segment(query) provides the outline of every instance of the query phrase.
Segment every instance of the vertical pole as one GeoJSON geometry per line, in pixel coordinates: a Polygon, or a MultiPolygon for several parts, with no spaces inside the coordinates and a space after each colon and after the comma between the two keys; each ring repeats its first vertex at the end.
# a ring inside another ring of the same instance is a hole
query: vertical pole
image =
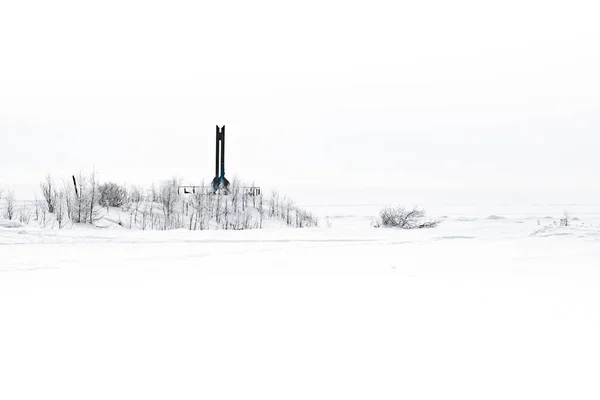
{"type": "Polygon", "coordinates": [[[74,185],[75,192],[77,197],[79,198],[79,194],[78,190],[75,176],[73,175],[72,177],[74,185]]]}
{"type": "Polygon", "coordinates": [[[221,175],[224,179],[225,173],[225,127],[224,125],[221,129],[221,175]]]}
{"type": "Polygon", "coordinates": [[[220,176],[219,171],[219,128],[220,127],[216,126],[216,147],[215,166],[215,178],[217,178],[220,176]]]}

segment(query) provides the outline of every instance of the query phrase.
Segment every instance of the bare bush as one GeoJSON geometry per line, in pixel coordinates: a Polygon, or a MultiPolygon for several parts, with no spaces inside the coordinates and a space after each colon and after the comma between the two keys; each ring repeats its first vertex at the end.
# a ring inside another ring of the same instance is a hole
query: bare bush
{"type": "Polygon", "coordinates": [[[164,219],[162,229],[166,230],[180,227],[175,214],[175,207],[179,199],[178,188],[181,182],[176,178],[172,178],[171,180],[162,182],[160,186],[159,196],[159,200],[162,206],[162,210],[164,215],[164,219]]]}
{"type": "Polygon", "coordinates": [[[100,218],[100,211],[97,206],[98,198],[96,175],[94,171],[89,177],[80,172],[76,181],[77,187],[73,186],[73,190],[69,190],[70,195],[67,195],[67,208],[71,208],[70,218],[72,222],[79,223],[87,223],[92,224],[100,218]]]}
{"type": "Polygon", "coordinates": [[[572,219],[570,215],[566,209],[564,211],[563,218],[561,218],[559,224],[563,227],[569,227],[572,219]]]}
{"type": "Polygon", "coordinates": [[[152,206],[153,208],[153,203],[146,201],[143,206],[143,208],[141,211],[142,216],[141,221],[141,226],[140,226],[142,230],[146,230],[149,224],[153,221],[152,217],[153,213],[152,206]]]}
{"type": "Polygon", "coordinates": [[[23,206],[19,211],[19,215],[18,218],[21,223],[25,225],[29,225],[31,218],[31,210],[27,207],[25,202],[24,201],[23,206]]]}
{"type": "Polygon", "coordinates": [[[45,226],[46,222],[46,217],[47,211],[46,204],[44,201],[38,200],[37,195],[35,195],[35,202],[34,200],[35,208],[35,220],[39,222],[37,223],[41,226],[45,226]]]}
{"type": "Polygon", "coordinates": [[[6,202],[6,206],[5,213],[4,215],[6,219],[11,220],[14,218],[15,214],[15,197],[13,191],[9,189],[5,198],[6,202]]]}
{"type": "Polygon", "coordinates": [[[75,194],[73,198],[73,214],[70,218],[76,223],[85,223],[87,214],[87,197],[86,199],[87,187],[85,177],[81,172],[78,178],[74,183],[74,192],[75,194]]]}
{"type": "Polygon", "coordinates": [[[261,229],[263,228],[263,224],[265,213],[263,205],[263,196],[262,191],[261,194],[259,196],[259,203],[258,207],[259,211],[259,228],[261,229]]]}
{"type": "Polygon", "coordinates": [[[47,174],[44,181],[40,185],[43,197],[45,201],[48,212],[52,214],[55,213],[56,204],[57,200],[57,191],[53,179],[50,174],[47,174]]]}
{"type": "Polygon", "coordinates": [[[141,189],[140,189],[136,186],[132,186],[130,189],[128,198],[129,202],[134,203],[138,203],[144,200],[144,196],[141,189]]]}
{"type": "Polygon", "coordinates": [[[390,208],[392,207],[385,207],[380,212],[379,217],[373,224],[374,227],[394,227],[402,229],[414,229],[433,228],[438,226],[440,222],[439,220],[426,220],[426,214],[424,210],[419,208],[406,209],[403,207],[390,208]]]}
{"type": "Polygon", "coordinates": [[[190,230],[203,230],[208,229],[209,225],[210,215],[210,199],[206,195],[201,193],[198,193],[193,196],[192,205],[193,209],[191,218],[190,219],[190,230]]]}
{"type": "Polygon", "coordinates": [[[89,205],[88,214],[89,218],[88,220],[90,224],[93,224],[94,220],[97,219],[97,214],[95,210],[95,206],[98,201],[97,183],[96,178],[96,174],[94,170],[90,176],[89,183],[89,192],[90,190],[89,199],[89,205]]]}
{"type": "Polygon", "coordinates": [[[59,229],[60,229],[64,226],[65,218],[66,205],[65,196],[66,198],[64,191],[60,191],[57,195],[57,202],[55,211],[56,219],[57,220],[59,229]]]}
{"type": "Polygon", "coordinates": [[[127,202],[127,190],[123,187],[115,183],[111,182],[107,182],[102,184],[98,186],[98,190],[100,194],[99,205],[103,207],[123,207],[127,202]]]}

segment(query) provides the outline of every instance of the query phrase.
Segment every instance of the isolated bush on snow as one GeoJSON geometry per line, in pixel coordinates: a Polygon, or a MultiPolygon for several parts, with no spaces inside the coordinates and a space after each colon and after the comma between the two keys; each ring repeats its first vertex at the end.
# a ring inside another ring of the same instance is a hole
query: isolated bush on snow
{"type": "Polygon", "coordinates": [[[559,223],[561,227],[566,227],[570,226],[570,223],[572,219],[570,216],[570,215],[566,209],[564,211],[563,218],[561,218],[559,223]]]}
{"type": "Polygon", "coordinates": [[[385,207],[380,212],[378,219],[372,225],[377,228],[382,227],[394,227],[404,229],[414,229],[433,228],[439,225],[440,221],[438,220],[425,220],[426,214],[424,210],[418,208],[406,209],[403,207],[390,208],[392,207],[385,207]]]}
{"type": "Polygon", "coordinates": [[[126,204],[127,200],[127,190],[123,187],[115,183],[111,182],[106,183],[102,184],[97,188],[100,194],[99,205],[103,207],[122,207],[126,204]]]}

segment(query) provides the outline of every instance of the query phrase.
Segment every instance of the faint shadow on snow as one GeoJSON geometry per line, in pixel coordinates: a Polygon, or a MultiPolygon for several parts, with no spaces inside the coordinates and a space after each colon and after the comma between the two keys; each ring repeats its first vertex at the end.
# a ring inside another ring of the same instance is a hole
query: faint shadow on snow
{"type": "Polygon", "coordinates": [[[455,221],[462,222],[473,222],[478,220],[478,218],[470,217],[462,217],[462,216],[454,219],[455,221]]]}
{"type": "Polygon", "coordinates": [[[16,221],[8,220],[4,219],[0,219],[0,228],[15,229],[24,227],[24,225],[16,221]]]}
{"type": "Polygon", "coordinates": [[[600,232],[597,228],[583,227],[562,227],[554,225],[549,225],[541,228],[531,233],[531,237],[561,237],[570,236],[585,239],[593,239],[598,240],[598,237],[600,237],[600,232]]]}
{"type": "Polygon", "coordinates": [[[0,219],[0,238],[13,238],[17,235],[22,235],[28,233],[24,225],[16,221],[6,220],[4,219],[0,219]]]}
{"type": "Polygon", "coordinates": [[[466,239],[476,239],[476,237],[475,236],[455,235],[451,235],[447,236],[443,236],[434,238],[434,240],[438,241],[441,240],[447,240],[466,239]]]}
{"type": "Polygon", "coordinates": [[[58,267],[50,266],[41,266],[25,267],[21,267],[17,266],[19,267],[0,267],[0,273],[4,273],[27,272],[43,270],[46,270],[59,269],[58,267]]]}

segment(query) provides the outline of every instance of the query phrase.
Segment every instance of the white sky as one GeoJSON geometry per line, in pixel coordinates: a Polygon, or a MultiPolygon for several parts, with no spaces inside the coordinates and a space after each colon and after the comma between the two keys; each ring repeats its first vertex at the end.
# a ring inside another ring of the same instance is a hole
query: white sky
{"type": "Polygon", "coordinates": [[[318,186],[475,189],[559,188],[564,190],[591,188],[600,174],[600,35],[600,7],[596,1],[366,1],[362,2],[166,1],[0,1],[0,185],[36,185],[48,171],[59,177],[95,168],[103,180],[142,184],[176,175],[191,183],[213,179],[215,124],[227,126],[227,172],[262,185],[287,187],[318,186]]]}

